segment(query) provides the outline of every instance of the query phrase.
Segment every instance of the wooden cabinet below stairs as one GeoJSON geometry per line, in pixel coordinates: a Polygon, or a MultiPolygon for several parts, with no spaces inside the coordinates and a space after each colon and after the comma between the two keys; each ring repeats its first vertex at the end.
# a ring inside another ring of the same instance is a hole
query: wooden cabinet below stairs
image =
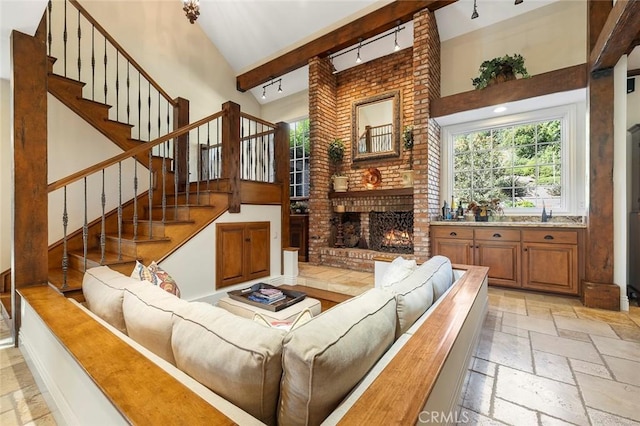
{"type": "Polygon", "coordinates": [[[240,223],[216,224],[216,289],[270,275],[270,222],[244,222],[240,223]]]}
{"type": "Polygon", "coordinates": [[[432,254],[446,256],[454,263],[489,266],[489,284],[493,285],[572,295],[580,295],[581,263],[579,256],[579,248],[582,243],[582,233],[581,229],[543,228],[508,226],[503,227],[480,225],[431,225],[432,254]]]}

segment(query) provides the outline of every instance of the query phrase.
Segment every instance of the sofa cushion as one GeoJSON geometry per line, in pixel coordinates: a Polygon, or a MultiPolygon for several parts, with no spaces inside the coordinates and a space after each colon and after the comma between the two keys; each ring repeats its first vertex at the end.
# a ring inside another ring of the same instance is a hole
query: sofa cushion
{"type": "Polygon", "coordinates": [[[176,366],[218,394],[265,423],[276,424],[276,410],[282,372],[281,356],[282,352],[282,343],[285,331],[275,328],[267,328],[249,319],[239,317],[220,308],[199,302],[191,302],[186,306],[175,311],[173,320],[172,345],[176,366]]]}
{"type": "Polygon", "coordinates": [[[412,259],[411,261],[400,256],[394,259],[388,266],[381,279],[381,284],[382,288],[386,288],[402,280],[414,272],[417,266],[416,261],[412,259]]]}
{"type": "Polygon", "coordinates": [[[145,282],[139,282],[124,290],[123,312],[128,335],[140,344],[167,361],[175,365],[175,361],[171,344],[171,337],[173,324],[172,315],[175,310],[185,306],[188,302],[180,299],[158,287],[145,282]]]}
{"type": "MultiPolygon", "coordinates": [[[[132,285],[138,284],[141,282],[131,278],[111,269],[107,266],[101,266],[89,269],[84,273],[82,288],[87,305],[89,309],[101,318],[123,333],[127,335],[126,325],[123,314],[123,310],[122,306],[124,289],[132,285]]],[[[145,282],[150,285],[151,283],[145,282]]]]}
{"type": "Polygon", "coordinates": [[[452,266],[450,261],[447,257],[441,256],[434,256],[427,262],[420,266],[425,268],[424,274],[425,273],[432,276],[434,293],[434,300],[438,299],[450,288],[454,281],[454,276],[452,266]]]}
{"type": "Polygon", "coordinates": [[[385,289],[395,295],[397,304],[396,311],[397,313],[396,338],[405,333],[408,328],[432,305],[434,299],[434,295],[432,275],[425,273],[424,264],[412,274],[401,281],[385,289]]]}
{"type": "Polygon", "coordinates": [[[340,304],[323,313],[289,333],[285,337],[283,353],[283,371],[278,419],[280,424],[304,425],[319,424],[327,417],[366,374],[394,342],[396,319],[396,304],[393,295],[378,289],[372,289],[361,295],[340,304]]]}

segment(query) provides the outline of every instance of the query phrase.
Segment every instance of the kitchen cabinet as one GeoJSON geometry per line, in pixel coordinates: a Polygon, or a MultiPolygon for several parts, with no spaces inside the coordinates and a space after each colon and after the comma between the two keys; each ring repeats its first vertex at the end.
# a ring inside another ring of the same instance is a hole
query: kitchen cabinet
{"type": "Polygon", "coordinates": [[[432,225],[430,229],[432,241],[432,254],[446,256],[454,263],[470,264],[489,267],[489,285],[526,289],[572,295],[580,295],[581,264],[579,247],[582,243],[582,229],[541,228],[513,225],[502,226],[472,225],[432,225]]]}
{"type": "Polygon", "coordinates": [[[289,227],[290,233],[290,241],[289,243],[290,247],[294,247],[299,248],[298,255],[298,260],[304,262],[308,262],[308,224],[309,216],[306,214],[295,214],[290,216],[290,223],[289,227]]]}
{"type": "Polygon", "coordinates": [[[270,222],[242,222],[240,223],[224,223],[216,225],[216,289],[270,275],[270,222]]]}

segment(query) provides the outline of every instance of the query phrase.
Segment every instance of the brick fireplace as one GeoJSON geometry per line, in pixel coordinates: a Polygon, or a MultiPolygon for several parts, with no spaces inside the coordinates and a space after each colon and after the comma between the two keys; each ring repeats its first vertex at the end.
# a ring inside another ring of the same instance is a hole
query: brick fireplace
{"type": "Polygon", "coordinates": [[[309,203],[309,262],[366,271],[373,270],[373,258],[384,253],[370,249],[329,247],[332,236],[332,224],[336,221],[336,206],[344,206],[344,212],[360,212],[359,223],[363,239],[369,243],[371,228],[369,212],[410,212],[413,217],[412,229],[413,255],[402,254],[422,261],[429,258],[429,218],[439,211],[440,140],[439,127],[429,116],[430,99],[440,96],[440,44],[434,15],[426,9],[414,15],[414,46],[333,75],[329,59],[316,57],[309,62],[309,105],[311,149],[310,164],[311,185],[309,203]],[[400,171],[408,169],[409,153],[403,150],[397,157],[355,162],[351,158],[351,139],[352,105],[359,100],[394,90],[400,90],[400,133],[407,124],[414,126],[414,164],[415,178],[413,188],[403,188],[400,171]],[[349,190],[344,193],[334,193],[331,188],[331,170],[327,155],[327,144],[335,138],[341,138],[347,146],[341,170],[349,179],[349,190]],[[367,190],[363,181],[363,173],[368,168],[378,168],[383,180],[376,189],[367,190]]]}

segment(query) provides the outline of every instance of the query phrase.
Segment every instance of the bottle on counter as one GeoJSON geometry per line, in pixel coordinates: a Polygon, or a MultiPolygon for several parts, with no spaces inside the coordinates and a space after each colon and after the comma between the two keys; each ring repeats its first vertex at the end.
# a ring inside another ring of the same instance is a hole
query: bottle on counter
{"type": "Polygon", "coordinates": [[[543,202],[543,207],[542,211],[541,222],[548,222],[548,218],[544,201],[543,202]]]}

